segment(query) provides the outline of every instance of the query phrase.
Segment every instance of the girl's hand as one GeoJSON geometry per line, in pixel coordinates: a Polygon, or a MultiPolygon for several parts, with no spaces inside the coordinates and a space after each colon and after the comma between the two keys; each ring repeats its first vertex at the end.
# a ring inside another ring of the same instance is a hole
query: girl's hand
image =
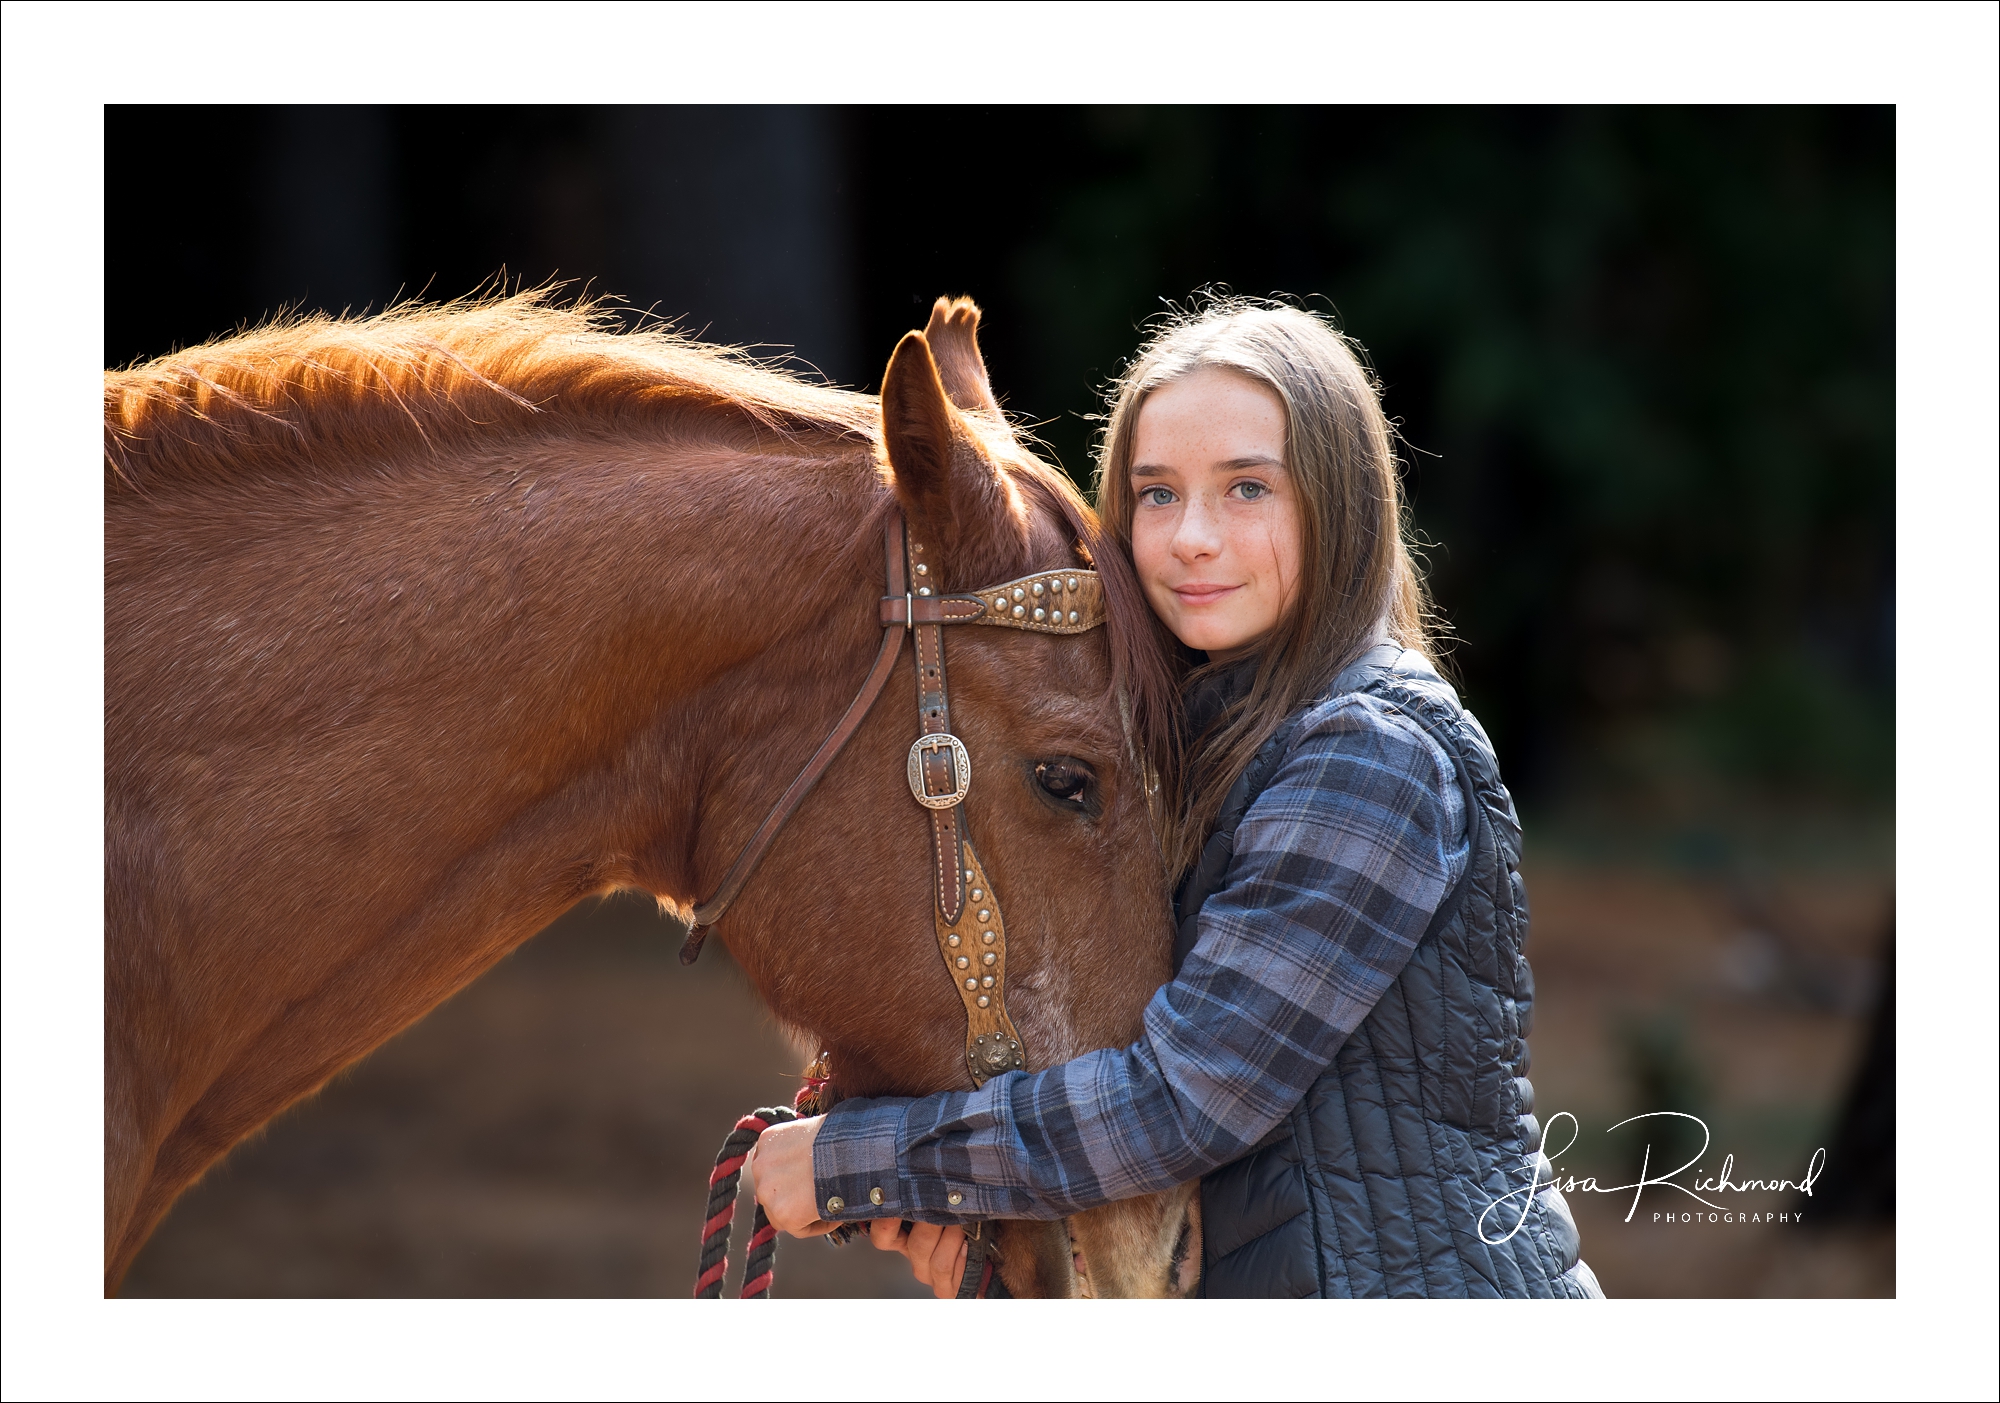
{"type": "Polygon", "coordinates": [[[806,1238],[831,1232],[836,1225],[818,1219],[812,1148],[823,1116],[769,1126],[753,1145],[746,1167],[754,1178],[756,1201],[762,1205],[772,1225],[796,1237],[806,1238]]]}
{"type": "Polygon", "coordinates": [[[909,1259],[916,1280],[931,1288],[939,1299],[955,1299],[965,1271],[967,1250],[964,1232],[960,1227],[879,1219],[869,1223],[870,1241],[879,1250],[901,1252],[909,1259]]]}
{"type": "MultiPolygon", "coordinates": [[[[755,1196],[773,1225],[795,1237],[805,1238],[833,1231],[835,1224],[819,1219],[811,1150],[823,1117],[813,1117],[770,1126],[754,1144],[746,1167],[754,1178],[755,1196]]],[[[891,1218],[869,1223],[870,1240],[877,1249],[901,1252],[909,1259],[915,1277],[941,1299],[954,1299],[965,1269],[967,1251],[963,1229],[932,1224],[905,1224],[891,1218]]]]}

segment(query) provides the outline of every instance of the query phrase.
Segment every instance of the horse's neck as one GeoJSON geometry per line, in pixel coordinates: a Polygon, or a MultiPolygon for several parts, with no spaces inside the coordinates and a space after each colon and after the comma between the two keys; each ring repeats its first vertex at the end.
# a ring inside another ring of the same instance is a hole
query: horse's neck
{"type": "Polygon", "coordinates": [[[193,1173],[263,1119],[423,1013],[579,898],[636,880],[690,897],[694,807],[730,724],[791,709],[795,728],[835,715],[873,639],[884,495],[864,450],[780,463],[728,451],[556,446],[496,463],[434,463],[401,477],[298,488],[244,510],[166,511],[114,503],[107,528],[107,885],[113,1027],[157,1030],[149,1045],[114,1049],[114,1061],[170,1060],[109,1089],[156,1152],[183,1156],[193,1173]]]}

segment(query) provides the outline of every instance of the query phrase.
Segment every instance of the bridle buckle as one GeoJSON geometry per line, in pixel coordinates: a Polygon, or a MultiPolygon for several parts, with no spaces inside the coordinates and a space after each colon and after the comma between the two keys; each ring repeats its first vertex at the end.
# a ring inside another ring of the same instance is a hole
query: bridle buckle
{"type": "Polygon", "coordinates": [[[962,803],[970,790],[970,758],[966,747],[956,736],[949,733],[921,735],[911,746],[906,762],[906,776],[913,796],[921,805],[934,810],[949,809],[962,803]],[[930,792],[925,771],[924,755],[947,749],[951,752],[954,789],[945,795],[930,792]]]}

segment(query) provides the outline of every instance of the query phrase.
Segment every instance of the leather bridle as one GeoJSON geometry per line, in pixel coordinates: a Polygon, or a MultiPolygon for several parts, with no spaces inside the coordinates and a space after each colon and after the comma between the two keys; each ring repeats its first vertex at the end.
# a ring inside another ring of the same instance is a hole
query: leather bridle
{"type": "Polygon", "coordinates": [[[878,608],[883,637],[871,672],[839,722],[769,812],[708,900],[697,905],[679,958],[686,965],[698,958],[707,929],[722,918],[799,806],[855,733],[888,683],[906,634],[914,634],[919,733],[906,758],[906,777],[914,800],[925,809],[932,840],[935,926],[939,950],[966,1009],[966,1065],[976,1087],[994,1075],[1024,1067],[1026,1054],[1005,1007],[1006,931],[999,900],[970,840],[962,808],[973,778],[966,746],[952,733],[943,626],[968,623],[1059,635],[1081,634],[1105,622],[1105,599],[1099,574],[1083,568],[1041,572],[968,593],[935,594],[936,562],[921,543],[907,543],[904,513],[890,512],[884,534],[886,590],[878,608]]]}

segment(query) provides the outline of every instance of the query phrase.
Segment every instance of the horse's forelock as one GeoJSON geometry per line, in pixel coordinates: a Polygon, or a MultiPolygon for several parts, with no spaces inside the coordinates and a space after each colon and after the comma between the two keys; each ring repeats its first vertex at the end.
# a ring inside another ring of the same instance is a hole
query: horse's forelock
{"type": "Polygon", "coordinates": [[[1161,636],[1162,629],[1146,598],[1130,559],[1103,528],[1100,518],[1065,474],[1024,452],[1010,464],[1017,482],[1026,486],[1068,528],[1081,559],[1097,571],[1106,595],[1108,640],[1113,661],[1113,689],[1124,705],[1132,743],[1141,756],[1160,773],[1170,773],[1176,762],[1178,689],[1161,636]]]}

